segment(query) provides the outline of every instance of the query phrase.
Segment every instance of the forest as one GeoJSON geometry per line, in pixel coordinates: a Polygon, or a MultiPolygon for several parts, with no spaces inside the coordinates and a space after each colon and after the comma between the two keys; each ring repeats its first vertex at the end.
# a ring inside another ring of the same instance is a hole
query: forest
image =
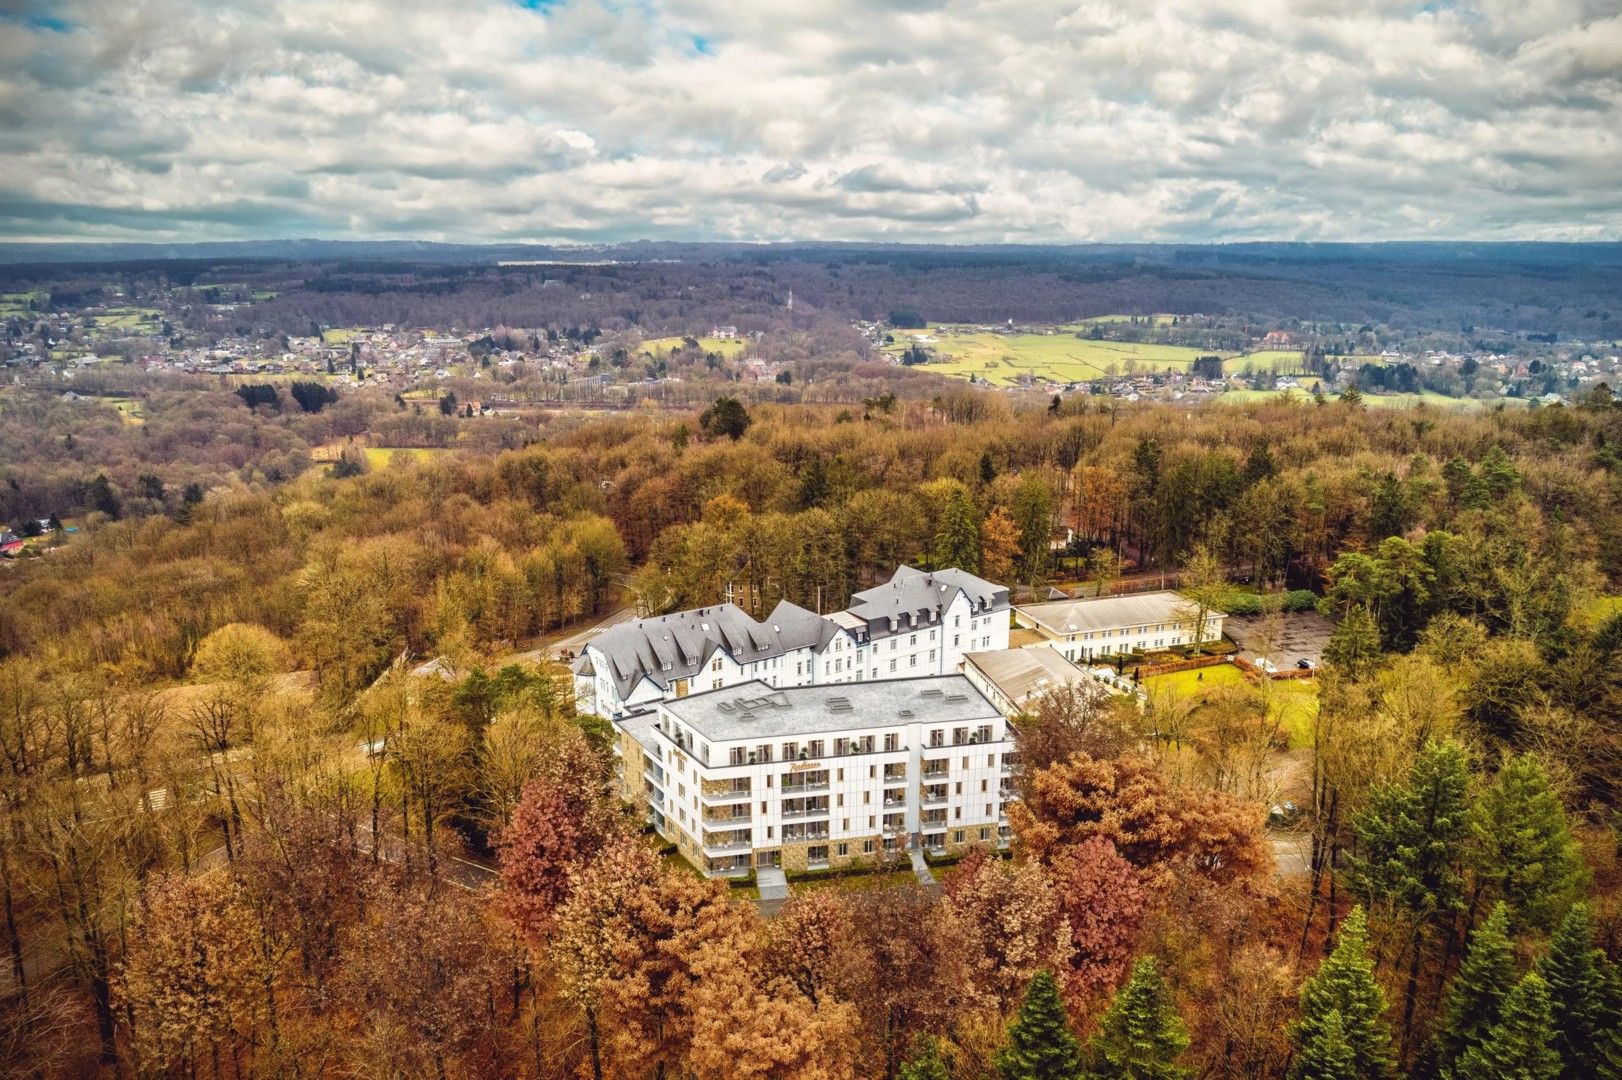
{"type": "MultiPolygon", "coordinates": [[[[759,245],[643,243],[584,249],[285,243],[225,245],[0,245],[0,292],[43,289],[62,307],[95,301],[115,283],[125,297],[200,282],[228,282],[207,298],[227,302],[269,296],[253,306],[253,320],[281,333],[306,334],[312,320],[324,326],[383,325],[462,327],[572,325],[682,333],[722,322],[749,331],[779,324],[791,290],[801,316],[877,320],[898,309],[940,321],[1057,323],[1120,312],[1233,315],[1260,322],[1300,320],[1389,325],[1404,332],[1493,330],[1591,339],[1622,337],[1615,287],[1622,251],[1617,244],[1343,244],[1129,245],[966,247],[840,244],[759,245]]],[[[212,316],[198,312],[199,323],[229,328],[241,312],[212,316]]]]}
{"type": "Polygon", "coordinates": [[[16,1075],[242,1077],[342,1076],[1012,1080],[1083,1077],[1453,1078],[1622,1077],[1622,891],[1617,810],[1622,754],[1622,408],[1608,401],[1520,410],[1366,409],[1354,398],[1183,408],[1079,397],[1044,403],[959,388],[851,405],[721,399],[704,408],[577,418],[543,427],[523,445],[323,466],[300,449],[367,423],[354,399],[267,417],[224,389],[197,401],[238,423],[232,462],[108,422],[73,436],[98,452],[140,439],[140,464],[76,458],[57,484],[114,470],[116,502],[89,509],[73,538],[0,574],[0,870],[7,954],[0,1059],[16,1075]],[[734,598],[759,615],[783,599],[830,611],[902,565],[961,567],[1024,590],[1168,573],[1211,601],[1309,591],[1334,626],[1305,728],[1281,732],[1269,680],[1236,683],[1197,702],[1055,693],[1015,721],[1021,750],[1011,852],[974,851],[924,887],[884,875],[810,883],[769,915],[744,888],[699,877],[611,795],[616,761],[604,723],[575,713],[570,679],[544,647],[623,608],[656,613],[734,598]],[[1286,764],[1306,778],[1290,829],[1304,854],[1286,859],[1273,811],[1286,764]],[[154,498],[142,472],[172,478],[154,498]]]}

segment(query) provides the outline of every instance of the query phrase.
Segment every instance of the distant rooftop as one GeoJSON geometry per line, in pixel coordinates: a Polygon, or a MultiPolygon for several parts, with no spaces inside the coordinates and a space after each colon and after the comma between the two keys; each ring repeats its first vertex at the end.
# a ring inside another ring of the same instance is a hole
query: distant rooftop
{"type": "MultiPolygon", "coordinates": [[[[1017,610],[1052,633],[1061,635],[1177,622],[1180,612],[1187,613],[1191,607],[1190,601],[1171,590],[1143,594],[1021,605],[1017,610]]],[[[1226,613],[1211,608],[1207,618],[1224,618],[1226,613]]]]}
{"type": "Polygon", "coordinates": [[[999,718],[1001,714],[962,674],[778,689],[757,681],[663,702],[661,707],[708,740],[717,742],[810,735],[917,722],[944,724],[999,718]]]}

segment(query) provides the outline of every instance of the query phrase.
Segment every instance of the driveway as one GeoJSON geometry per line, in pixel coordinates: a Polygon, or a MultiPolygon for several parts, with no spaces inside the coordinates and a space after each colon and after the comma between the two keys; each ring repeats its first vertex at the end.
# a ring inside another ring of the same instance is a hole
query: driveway
{"type": "MultiPolygon", "coordinates": [[[[1281,613],[1282,629],[1267,658],[1271,659],[1281,671],[1295,669],[1299,660],[1307,659],[1317,666],[1336,623],[1317,612],[1281,613]]],[[[1224,634],[1240,647],[1240,657],[1253,662],[1263,657],[1265,616],[1244,616],[1230,615],[1223,623],[1224,634]]]]}

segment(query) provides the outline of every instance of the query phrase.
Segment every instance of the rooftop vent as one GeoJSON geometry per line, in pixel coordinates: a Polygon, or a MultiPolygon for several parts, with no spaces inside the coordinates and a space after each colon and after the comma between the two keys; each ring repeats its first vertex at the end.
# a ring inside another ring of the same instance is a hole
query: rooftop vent
{"type": "Polygon", "coordinates": [[[913,718],[915,715],[913,711],[909,709],[900,709],[898,715],[900,718],[907,719],[913,718]]]}
{"type": "Polygon", "coordinates": [[[848,698],[842,696],[827,698],[827,705],[830,711],[837,713],[849,712],[853,710],[853,706],[848,698]]]}
{"type": "Polygon", "coordinates": [[[943,691],[939,688],[929,688],[921,691],[920,696],[927,698],[938,697],[942,695],[943,691]]]}
{"type": "Polygon", "coordinates": [[[945,697],[944,701],[948,703],[961,703],[969,700],[968,696],[961,694],[952,694],[945,697]]]}

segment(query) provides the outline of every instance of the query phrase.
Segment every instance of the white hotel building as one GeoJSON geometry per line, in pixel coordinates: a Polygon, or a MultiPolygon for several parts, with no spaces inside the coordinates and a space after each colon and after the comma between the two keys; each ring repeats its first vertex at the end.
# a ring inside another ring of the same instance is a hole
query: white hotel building
{"type": "Polygon", "coordinates": [[[955,569],[927,572],[902,566],[887,584],[854,594],[848,609],[823,617],[784,600],[761,622],[731,603],[642,619],[610,628],[586,645],[574,666],[578,709],[616,720],[650,710],[659,703],[758,680],[773,689],[911,678],[956,673],[964,653],[1008,648],[1010,621],[1009,590],[955,569]]]}
{"type": "MultiPolygon", "coordinates": [[[[1003,714],[961,674],[780,687],[762,680],[659,700],[652,709],[615,720],[623,797],[646,805],[654,828],[707,875],[734,875],[767,865],[793,871],[876,861],[915,848],[945,852],[975,844],[1007,842],[1003,810],[1011,774],[1013,749],[1003,714]]],[[[873,671],[870,652],[861,675],[873,671]]]]}
{"type": "MultiPolygon", "coordinates": [[[[1074,663],[1084,664],[1135,652],[1154,652],[1196,642],[1195,623],[1199,618],[1190,601],[1175,592],[1163,591],[1134,595],[1061,601],[1024,605],[1016,609],[1015,618],[1019,625],[1039,632],[1050,646],[1074,663]]],[[[1221,640],[1226,612],[1208,608],[1198,639],[1201,643],[1221,640]]]]}

